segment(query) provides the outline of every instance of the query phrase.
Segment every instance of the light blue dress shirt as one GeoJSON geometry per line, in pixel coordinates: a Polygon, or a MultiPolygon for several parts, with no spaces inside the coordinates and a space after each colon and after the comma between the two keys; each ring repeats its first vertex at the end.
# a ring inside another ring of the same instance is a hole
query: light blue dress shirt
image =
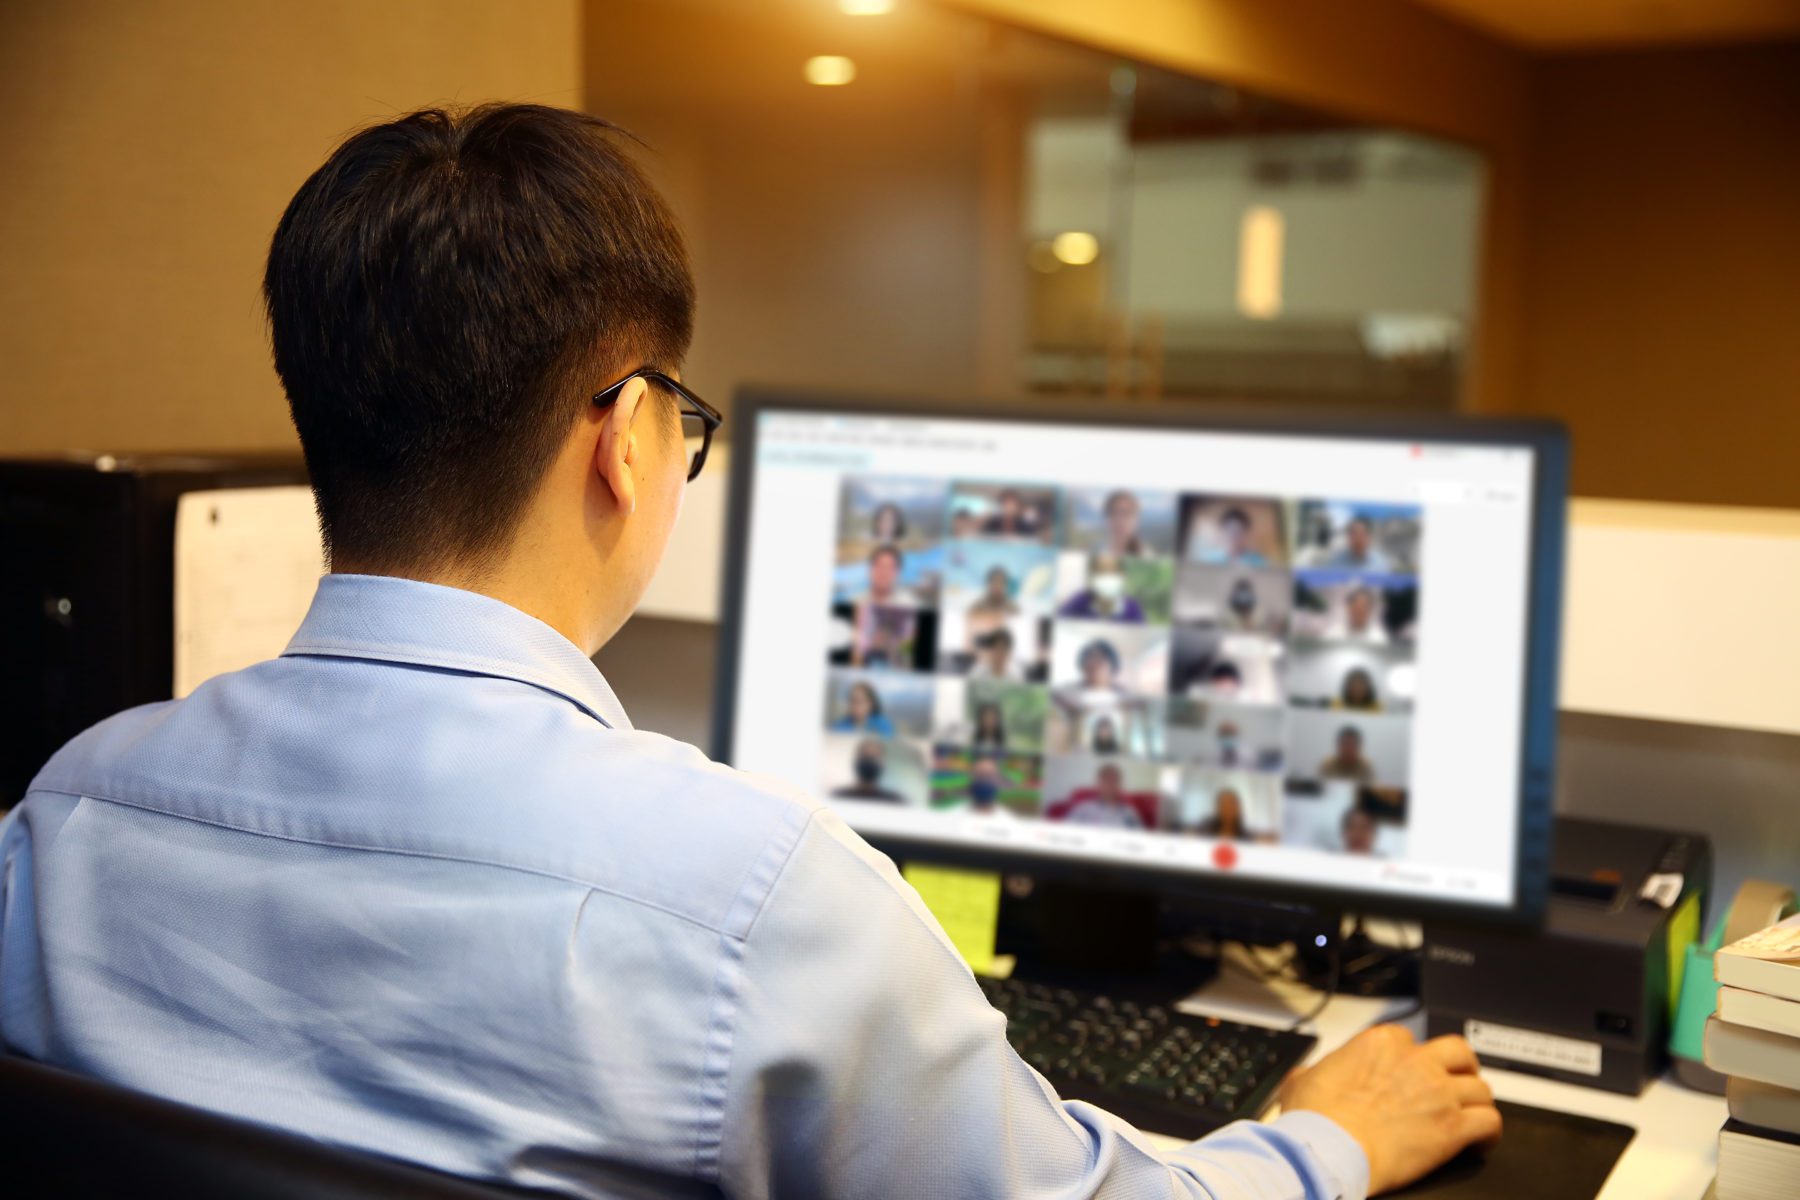
{"type": "Polygon", "coordinates": [[[531,616],[478,594],[393,578],[328,576],[284,656],[210,681],[185,699],[138,708],[104,721],[59,752],[0,828],[0,1046],[156,1095],[462,1174],[595,1196],[1060,1197],[1363,1197],[1367,1159],[1340,1127],[1314,1113],[1238,1125],[1170,1154],[1101,1109],[1060,1099],[1004,1042],[1003,1024],[910,886],[815,797],[712,763],[693,748],[632,727],[606,682],[580,649],[531,616]]]}

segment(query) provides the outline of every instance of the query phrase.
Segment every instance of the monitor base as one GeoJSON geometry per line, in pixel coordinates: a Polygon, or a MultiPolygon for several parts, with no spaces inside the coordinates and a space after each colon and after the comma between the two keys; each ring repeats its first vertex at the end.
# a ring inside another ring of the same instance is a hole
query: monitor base
{"type": "Polygon", "coordinates": [[[1221,898],[1214,900],[1013,877],[1006,878],[996,949],[1015,958],[1014,976],[1061,986],[1095,989],[1154,1003],[1173,1003],[1196,992],[1219,976],[1222,950],[1227,944],[1331,946],[1342,926],[1340,914],[1221,898]]]}

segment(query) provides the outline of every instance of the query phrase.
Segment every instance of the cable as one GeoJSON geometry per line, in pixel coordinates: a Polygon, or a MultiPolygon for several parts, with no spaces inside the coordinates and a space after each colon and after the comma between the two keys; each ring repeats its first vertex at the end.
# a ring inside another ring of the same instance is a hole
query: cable
{"type": "Polygon", "coordinates": [[[1290,1032],[1297,1032],[1306,1024],[1316,1019],[1337,995],[1341,971],[1341,957],[1339,941],[1335,939],[1331,942],[1330,958],[1331,962],[1329,982],[1318,1002],[1312,1010],[1296,1018],[1290,1027],[1290,1032]]]}
{"type": "Polygon", "coordinates": [[[1260,948],[1244,941],[1236,943],[1242,947],[1246,955],[1265,980],[1276,979],[1296,979],[1294,968],[1296,952],[1291,945],[1286,954],[1280,961],[1272,965],[1264,958],[1260,948]]]}
{"type": "Polygon", "coordinates": [[[1402,965],[1396,968],[1396,973],[1408,966],[1412,968],[1415,994],[1411,1003],[1400,1011],[1385,1018],[1381,1023],[1394,1024],[1404,1021],[1423,1011],[1425,1004],[1422,988],[1418,973],[1423,954],[1424,940],[1423,928],[1420,927],[1416,941],[1411,947],[1394,947],[1394,954],[1402,961],[1402,965]]]}

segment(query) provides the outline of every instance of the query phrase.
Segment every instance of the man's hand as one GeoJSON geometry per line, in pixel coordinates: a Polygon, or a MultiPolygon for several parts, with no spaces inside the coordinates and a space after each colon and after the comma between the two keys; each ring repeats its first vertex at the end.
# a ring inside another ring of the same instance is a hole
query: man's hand
{"type": "Polygon", "coordinates": [[[1477,1056],[1463,1038],[1449,1035],[1420,1044],[1401,1026],[1383,1025],[1369,1029],[1309,1069],[1297,1073],[1284,1084],[1280,1097],[1283,1110],[1310,1110],[1332,1118],[1364,1148],[1369,1159],[1371,1196],[1421,1178],[1471,1144],[1493,1145],[1501,1134],[1501,1120],[1488,1085],[1479,1077],[1477,1056]]]}

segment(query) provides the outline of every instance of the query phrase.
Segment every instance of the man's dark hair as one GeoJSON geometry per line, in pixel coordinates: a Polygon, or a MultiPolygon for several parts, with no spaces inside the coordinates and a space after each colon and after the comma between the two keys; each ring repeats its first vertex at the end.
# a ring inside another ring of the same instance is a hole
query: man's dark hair
{"type": "Polygon", "coordinates": [[[1234,506],[1226,509],[1220,517],[1220,524],[1234,523],[1246,529],[1250,528],[1251,522],[1249,515],[1243,508],[1234,506]]]}
{"type": "Polygon", "coordinates": [[[904,557],[901,551],[895,546],[891,544],[883,544],[876,547],[871,553],[868,560],[871,565],[884,556],[892,558],[897,568],[904,568],[904,557]]]}
{"type": "Polygon", "coordinates": [[[691,340],[695,288],[681,235],[666,205],[615,142],[620,131],[599,118],[545,106],[490,104],[462,111],[425,109],[354,134],[299,188],[274,233],[263,283],[275,358],[311,475],[322,532],[333,561],[392,568],[450,561],[479,565],[506,543],[548,466],[594,392],[636,365],[676,368],[691,340]]]}

